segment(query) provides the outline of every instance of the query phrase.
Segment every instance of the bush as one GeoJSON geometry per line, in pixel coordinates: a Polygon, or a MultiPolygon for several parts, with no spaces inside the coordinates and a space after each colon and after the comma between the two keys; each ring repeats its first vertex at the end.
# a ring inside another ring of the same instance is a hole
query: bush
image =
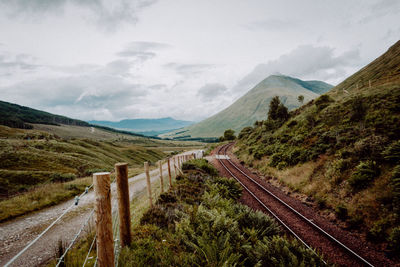
{"type": "Polygon", "coordinates": [[[367,233],[367,238],[372,241],[376,242],[380,242],[385,240],[387,236],[386,230],[387,230],[390,224],[388,220],[389,219],[380,219],[374,223],[367,233]]]}
{"type": "Polygon", "coordinates": [[[359,121],[364,118],[364,117],[366,113],[366,108],[364,104],[363,105],[363,100],[360,96],[356,96],[352,101],[351,106],[352,109],[351,114],[351,120],[354,121],[359,121]]]}
{"type": "Polygon", "coordinates": [[[396,227],[394,228],[393,228],[388,239],[389,243],[388,246],[389,250],[396,253],[400,253],[400,227],[396,227]]]}
{"type": "Polygon", "coordinates": [[[198,159],[194,160],[191,160],[183,163],[182,168],[182,170],[201,170],[213,176],[217,176],[218,174],[218,172],[216,168],[209,164],[207,160],[205,159],[198,159]]]}
{"type": "Polygon", "coordinates": [[[393,173],[391,179],[391,183],[393,190],[393,204],[394,210],[400,217],[400,165],[399,165],[394,168],[393,173]]]}
{"type": "Polygon", "coordinates": [[[242,139],[249,136],[249,134],[251,134],[252,133],[254,129],[251,127],[246,127],[242,129],[238,136],[239,139],[242,139]]]}
{"type": "Polygon", "coordinates": [[[357,191],[366,188],[374,179],[376,177],[379,175],[380,171],[376,163],[377,162],[372,161],[368,160],[370,161],[360,162],[360,163],[356,168],[356,170],[352,175],[348,181],[352,189],[357,191]]]}
{"type": "Polygon", "coordinates": [[[335,210],[335,212],[338,218],[342,220],[346,220],[348,216],[348,211],[346,207],[342,204],[341,204],[337,205],[337,206],[335,210]]]}
{"type": "Polygon", "coordinates": [[[325,108],[332,102],[334,102],[334,100],[332,98],[325,94],[326,95],[321,95],[320,97],[315,100],[315,104],[317,107],[318,111],[320,111],[325,108]]]}
{"type": "Polygon", "coordinates": [[[395,163],[399,163],[400,161],[400,140],[394,142],[389,146],[387,147],[383,153],[384,158],[388,161],[395,163]]]}
{"type": "MultiPolygon", "coordinates": [[[[221,178],[220,177],[213,179],[211,183],[214,187],[214,190],[217,192],[223,197],[228,199],[237,200],[241,197],[242,193],[242,188],[238,182],[232,178],[221,178]]],[[[211,191],[213,190],[212,188],[211,191]]]]}
{"type": "Polygon", "coordinates": [[[50,177],[51,182],[64,182],[71,181],[75,179],[76,179],[76,175],[71,173],[54,173],[56,174],[52,174],[50,177]]]}

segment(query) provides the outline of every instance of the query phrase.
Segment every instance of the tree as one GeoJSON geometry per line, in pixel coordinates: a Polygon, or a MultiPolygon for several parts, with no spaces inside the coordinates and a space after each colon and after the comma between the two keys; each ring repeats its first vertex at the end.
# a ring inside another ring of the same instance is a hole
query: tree
{"type": "Polygon", "coordinates": [[[225,130],[223,138],[223,140],[227,141],[231,140],[235,140],[236,138],[237,137],[233,134],[235,133],[234,130],[230,129],[226,129],[228,130],[225,130]]]}
{"type": "Polygon", "coordinates": [[[299,95],[298,98],[297,98],[300,104],[303,104],[304,100],[304,96],[303,95],[299,95]]]}
{"type": "Polygon", "coordinates": [[[270,102],[268,114],[268,120],[276,120],[278,118],[277,113],[280,103],[281,103],[278,96],[276,96],[272,98],[270,102]]]}
{"type": "Polygon", "coordinates": [[[275,121],[277,120],[282,121],[286,121],[289,117],[288,109],[280,101],[278,96],[274,96],[276,97],[273,97],[270,103],[268,114],[268,120],[271,120],[275,121]]]}

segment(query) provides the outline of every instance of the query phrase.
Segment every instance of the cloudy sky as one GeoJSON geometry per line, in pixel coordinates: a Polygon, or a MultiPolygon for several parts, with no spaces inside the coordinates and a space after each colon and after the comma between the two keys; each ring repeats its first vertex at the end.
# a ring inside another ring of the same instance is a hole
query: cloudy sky
{"type": "Polygon", "coordinates": [[[380,55],[400,38],[400,0],[338,0],[334,1],[308,0],[285,0],[281,1],[253,0],[0,0],[0,100],[7,101],[84,120],[118,120],[128,118],[155,118],[171,116],[177,119],[200,120],[216,113],[249,90],[257,83],[271,74],[280,73],[304,79],[322,80],[335,85],[360,68],[380,55]]]}

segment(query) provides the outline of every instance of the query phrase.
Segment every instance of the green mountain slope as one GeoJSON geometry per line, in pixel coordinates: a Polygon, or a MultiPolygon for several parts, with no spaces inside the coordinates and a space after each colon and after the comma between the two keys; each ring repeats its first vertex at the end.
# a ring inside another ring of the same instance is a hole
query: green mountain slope
{"type": "Polygon", "coordinates": [[[178,120],[168,117],[169,118],[151,119],[130,119],[122,120],[117,122],[107,121],[88,121],[92,124],[105,126],[123,130],[131,131],[136,132],[148,132],[152,131],[157,132],[177,129],[193,124],[193,122],[189,121],[178,120]]]}
{"type": "Polygon", "coordinates": [[[89,124],[83,121],[69,118],[64,116],[56,115],[46,112],[19,105],[6,102],[0,100],[0,124],[3,125],[16,128],[31,129],[32,127],[30,123],[56,125],[60,124],[82,126],[89,126],[89,124]]]}
{"type": "Polygon", "coordinates": [[[268,176],[274,176],[291,188],[310,196],[323,209],[325,214],[331,214],[330,219],[341,219],[346,226],[365,230],[368,238],[374,241],[384,241],[391,233],[400,227],[400,134],[400,42],[397,42],[384,54],[325,94],[292,113],[291,117],[282,125],[273,121],[264,121],[253,128],[246,128],[241,132],[239,141],[235,149],[237,154],[244,162],[255,167],[268,176]]]}
{"type": "Polygon", "coordinates": [[[175,138],[180,136],[195,137],[218,137],[222,135],[225,130],[231,128],[237,132],[247,126],[253,125],[255,121],[260,120],[265,118],[268,112],[269,102],[274,96],[278,95],[283,103],[291,110],[301,105],[296,98],[300,95],[304,95],[304,103],[317,97],[321,92],[325,92],[331,88],[331,85],[318,81],[304,81],[286,76],[276,75],[272,75],[262,81],[247,93],[226,109],[209,118],[191,126],[161,136],[175,138]]]}

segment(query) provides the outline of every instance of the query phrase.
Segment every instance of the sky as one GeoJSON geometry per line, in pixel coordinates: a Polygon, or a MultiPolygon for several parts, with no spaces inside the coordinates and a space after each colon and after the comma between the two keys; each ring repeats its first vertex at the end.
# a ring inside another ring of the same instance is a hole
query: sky
{"type": "Polygon", "coordinates": [[[383,53],[400,38],[400,0],[338,0],[334,1],[318,0],[284,0],[280,1],[260,0],[0,0],[0,100],[6,101],[83,120],[106,120],[117,121],[122,119],[171,117],[184,120],[198,121],[208,117],[228,106],[262,80],[273,74],[283,74],[306,80],[319,80],[336,85],[383,53]]]}

